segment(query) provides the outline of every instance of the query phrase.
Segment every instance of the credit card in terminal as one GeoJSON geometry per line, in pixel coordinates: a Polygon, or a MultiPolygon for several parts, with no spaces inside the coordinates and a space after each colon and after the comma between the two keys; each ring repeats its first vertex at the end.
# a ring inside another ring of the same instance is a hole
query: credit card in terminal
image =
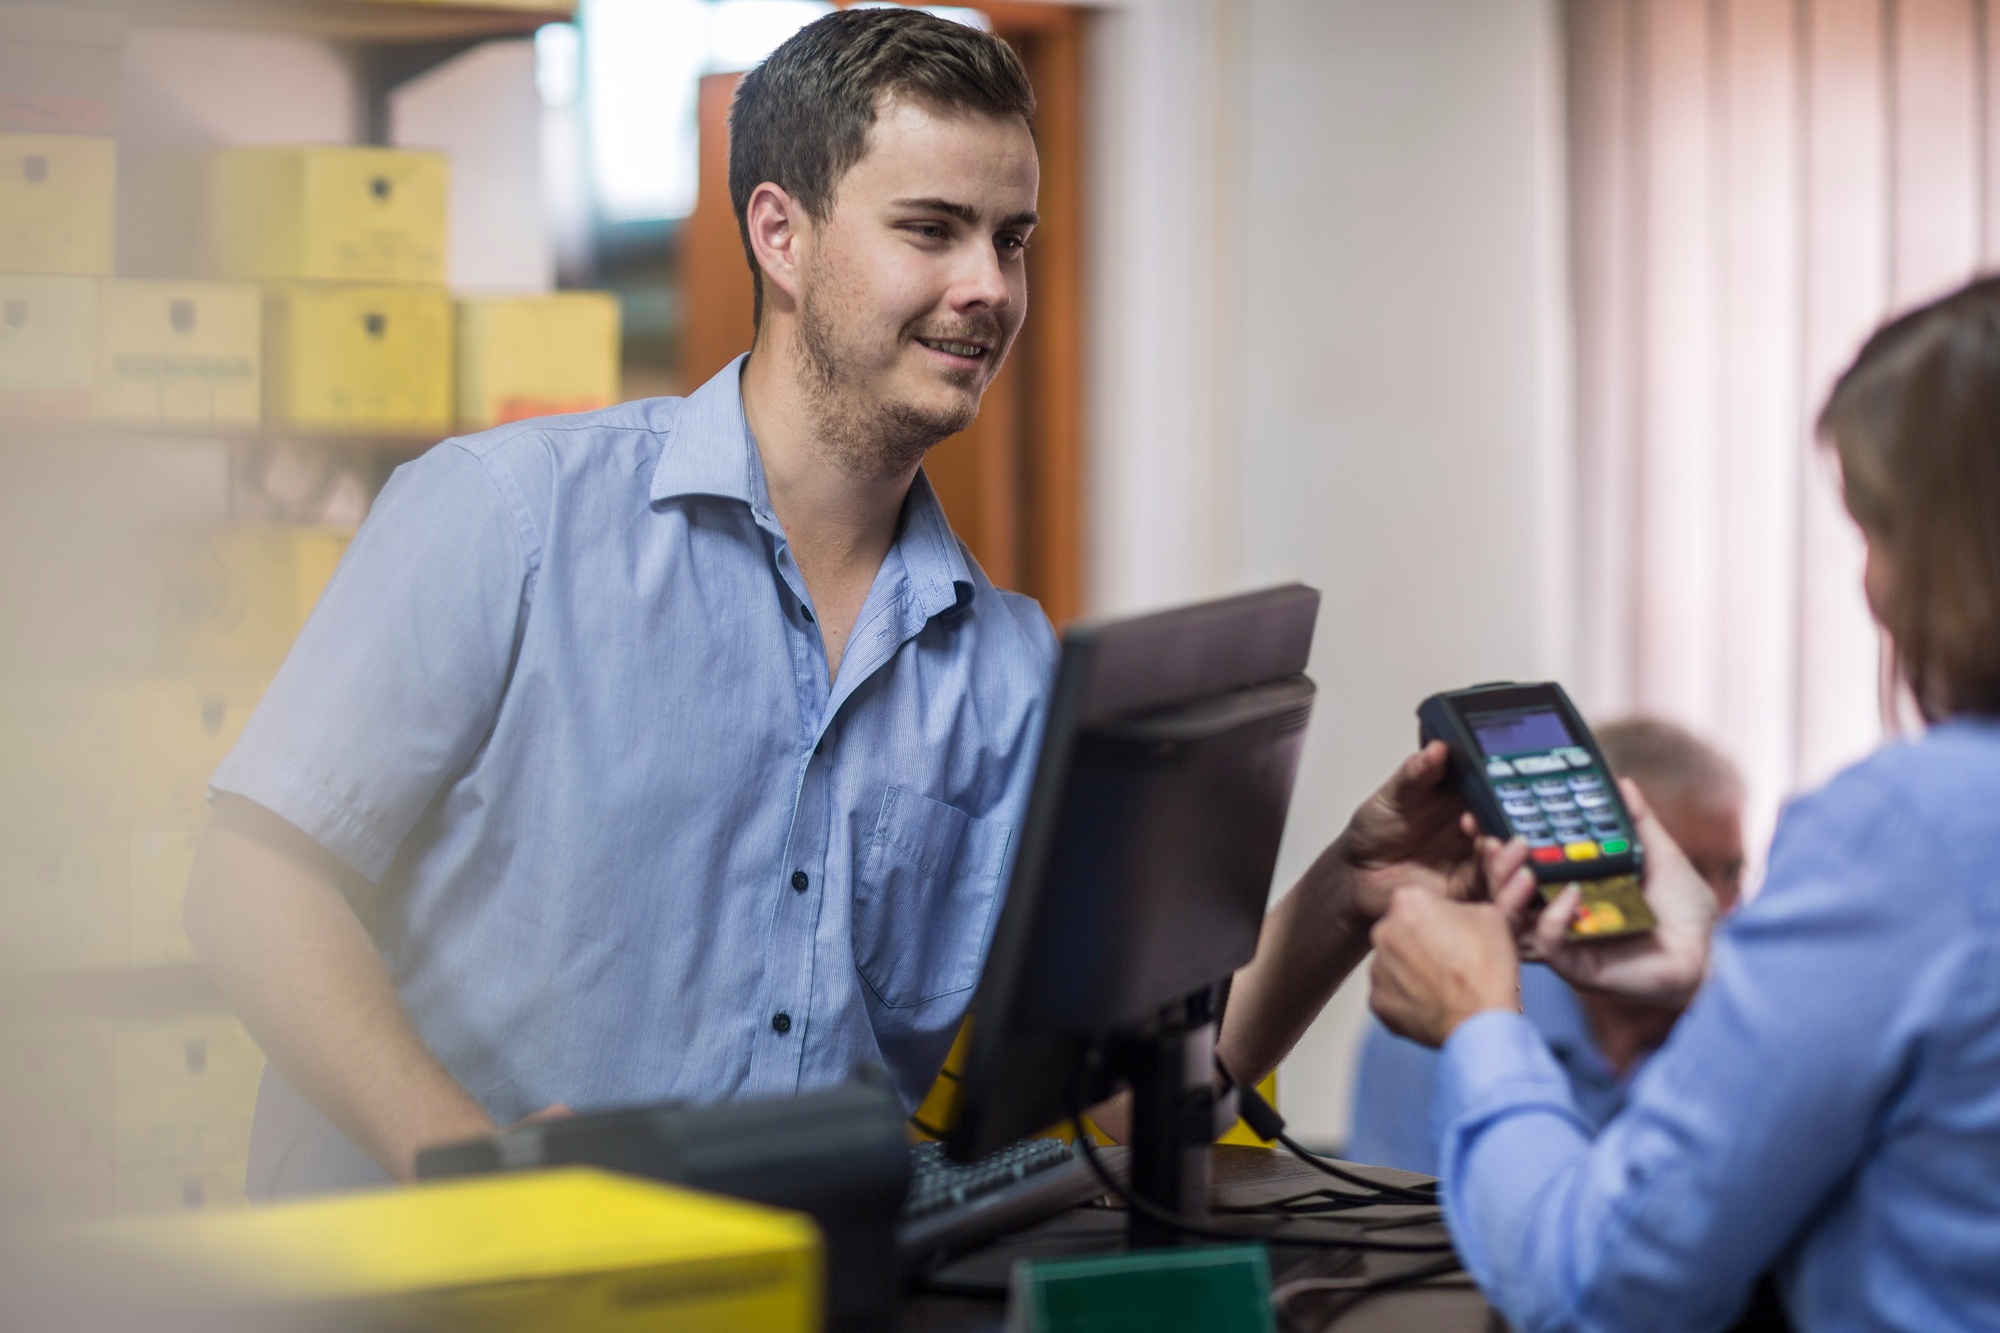
{"type": "Polygon", "coordinates": [[[1572,940],[1617,938],[1649,931],[1657,924],[1640,888],[1644,854],[1632,820],[1595,739],[1559,684],[1508,682],[1437,694],[1425,700],[1418,710],[1421,743],[1442,739],[1451,751],[1449,776],[1484,830],[1497,838],[1524,838],[1544,902],[1551,902],[1574,883],[1582,899],[1568,931],[1572,940]]]}

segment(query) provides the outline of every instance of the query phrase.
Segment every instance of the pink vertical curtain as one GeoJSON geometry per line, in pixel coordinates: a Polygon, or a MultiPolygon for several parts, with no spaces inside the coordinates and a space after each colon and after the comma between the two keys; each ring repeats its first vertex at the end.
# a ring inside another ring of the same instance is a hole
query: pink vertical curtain
{"type": "Polygon", "coordinates": [[[1640,710],[1679,720],[1725,745],[1746,771],[1759,844],[1780,800],[1866,753],[1880,738],[1880,646],[1860,590],[1861,540],[1839,504],[1836,473],[1811,440],[1811,421],[1837,373],[1883,317],[1949,289],[2000,258],[2000,0],[1565,0],[1576,371],[1578,693],[1598,717],[1640,710]]]}

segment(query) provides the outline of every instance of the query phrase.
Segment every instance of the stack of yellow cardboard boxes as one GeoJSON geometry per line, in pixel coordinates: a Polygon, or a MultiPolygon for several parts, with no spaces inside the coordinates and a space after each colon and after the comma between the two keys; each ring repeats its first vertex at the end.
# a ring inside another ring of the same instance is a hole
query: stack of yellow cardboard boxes
{"type": "MultiPolygon", "coordinates": [[[[264,431],[299,437],[374,435],[419,441],[530,416],[606,406],[618,397],[619,312],[610,295],[586,293],[453,299],[445,286],[447,162],[439,153],[342,146],[257,147],[161,158],[140,175],[149,240],[138,280],[114,277],[116,159],[110,137],[0,132],[0,421],[70,419],[197,436],[264,431]]],[[[206,787],[339,560],[348,534],[316,527],[231,527],[165,534],[160,559],[162,642],[157,671],[113,681],[0,681],[0,980],[33,996],[60,995],[25,1023],[0,1016],[0,1209],[74,1215],[204,1208],[241,1199],[249,1124],[263,1057],[235,1020],[195,1001],[130,1000],[194,958],[180,921],[185,885],[207,813],[206,787]]]]}
{"type": "Polygon", "coordinates": [[[145,279],[114,279],[116,142],[99,136],[0,132],[0,417],[103,419],[135,426],[253,430],[262,422],[291,435],[383,434],[422,439],[553,413],[591,410],[617,401],[620,324],[615,298],[599,292],[452,297],[446,287],[448,162],[441,153],[358,146],[261,146],[157,157],[139,174],[146,224],[132,229],[145,279]]]}
{"type": "Polygon", "coordinates": [[[259,325],[257,292],[246,284],[118,280],[113,274],[117,159],[114,139],[87,135],[0,133],[0,414],[38,419],[65,418],[187,426],[255,427],[259,414],[259,325]]]}
{"type": "MultiPolygon", "coordinates": [[[[340,556],[347,534],[330,529],[233,526],[169,534],[161,553],[163,670],[139,680],[5,683],[0,699],[0,966],[34,995],[36,982],[81,981],[115,997],[121,970],[192,962],[181,911],[196,844],[207,819],[207,780],[236,738],[340,556]]],[[[14,1136],[0,1151],[0,1179],[6,1202],[36,1213],[66,1215],[202,1208],[241,1200],[250,1120],[263,1057],[238,1023],[222,1012],[85,1004],[86,1017],[48,1018],[0,1030],[0,1112],[14,1136]]]]}
{"type": "Polygon", "coordinates": [[[193,227],[207,275],[264,283],[265,413],[271,425],[296,432],[358,432],[440,437],[454,427],[472,431],[527,417],[606,407],[618,398],[619,317],[615,299],[606,293],[572,292],[527,296],[465,296],[454,303],[447,290],[448,161],[438,152],[343,146],[269,146],[223,150],[167,169],[178,170],[197,200],[193,227]]]}
{"type": "Polygon", "coordinates": [[[95,413],[98,360],[98,284],[113,268],[116,153],[114,140],[99,136],[28,133],[0,133],[0,412],[51,417],[88,417],[95,413]]]}

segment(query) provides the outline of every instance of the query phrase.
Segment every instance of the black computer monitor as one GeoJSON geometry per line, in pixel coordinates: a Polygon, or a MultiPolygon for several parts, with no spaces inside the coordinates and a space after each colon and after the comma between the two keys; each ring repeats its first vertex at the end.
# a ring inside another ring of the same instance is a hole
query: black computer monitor
{"type": "Polygon", "coordinates": [[[1066,632],[1028,811],[1004,907],[976,998],[959,1116],[946,1138],[950,1155],[968,1161],[1046,1128],[1125,1085],[1134,1092],[1131,1187],[1167,1209],[1188,1215],[1206,1208],[1206,1180],[1191,1153],[1205,1149],[1208,1138],[1188,1128],[1187,1095],[1205,1092],[1220,987],[1254,955],[1314,693],[1306,666],[1320,596],[1310,587],[1289,585],[1124,620],[1081,625],[1066,632]]]}

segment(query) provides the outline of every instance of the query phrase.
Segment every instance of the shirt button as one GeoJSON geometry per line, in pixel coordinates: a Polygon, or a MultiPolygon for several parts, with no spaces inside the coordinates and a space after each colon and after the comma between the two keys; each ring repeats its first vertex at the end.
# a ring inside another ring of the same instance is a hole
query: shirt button
{"type": "Polygon", "coordinates": [[[809,876],[802,870],[795,870],[791,877],[791,885],[796,891],[805,892],[809,886],[809,876]]]}
{"type": "Polygon", "coordinates": [[[788,1033],[792,1025],[792,1021],[788,1013],[781,1011],[774,1015],[771,1021],[772,1030],[781,1035],[788,1033]]]}
{"type": "Polygon", "coordinates": [[[814,623],[815,619],[812,612],[809,608],[802,606],[801,613],[804,619],[808,623],[814,623]]]}

